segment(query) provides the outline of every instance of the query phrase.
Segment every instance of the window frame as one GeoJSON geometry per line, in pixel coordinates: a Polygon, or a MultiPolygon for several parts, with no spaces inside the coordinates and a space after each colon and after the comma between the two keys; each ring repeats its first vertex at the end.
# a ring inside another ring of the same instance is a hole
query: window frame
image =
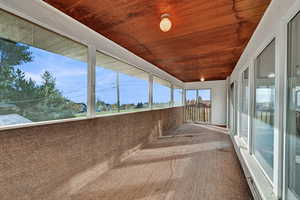
{"type": "MultiPolygon", "coordinates": [[[[15,17],[37,26],[45,30],[66,38],[87,47],[87,108],[87,112],[86,116],[73,118],[54,120],[10,125],[0,126],[0,130],[6,130],[37,126],[63,123],[73,121],[77,121],[91,119],[93,118],[106,117],[114,115],[119,115],[138,112],[143,112],[152,110],[153,96],[153,76],[155,76],[170,83],[170,85],[175,85],[179,86],[183,83],[167,74],[163,74],[160,72],[155,71],[155,69],[147,69],[150,67],[139,67],[135,65],[131,64],[115,55],[113,55],[99,47],[103,47],[98,44],[91,43],[86,40],[80,40],[81,37],[76,37],[69,31],[62,30],[56,27],[54,22],[49,24],[43,22],[44,19],[35,19],[28,15],[24,13],[18,12],[8,7],[3,8],[0,3],[0,9],[5,12],[15,17]],[[95,95],[96,67],[96,53],[97,51],[113,58],[131,66],[137,69],[144,71],[148,76],[148,98],[149,108],[143,110],[139,110],[127,112],[114,113],[105,115],[96,115],[95,110],[95,95]]],[[[165,109],[173,107],[171,100],[168,107],[160,108],[154,108],[157,109],[165,109]]],[[[97,38],[98,34],[94,36],[101,41],[107,42],[107,38],[97,38]]],[[[119,48],[119,46],[112,44],[113,48],[119,48]]],[[[174,91],[170,90],[170,95],[174,91]]],[[[85,27],[81,28],[85,30],[86,32],[85,27]]],[[[184,91],[183,87],[180,88],[184,91]]],[[[93,32],[88,34],[94,34],[93,32]]]]}
{"type": "MultiPolygon", "coordinates": [[[[94,74],[91,74],[92,78],[93,79],[97,80],[97,76],[96,71],[97,67],[101,67],[100,68],[109,70],[115,73],[116,73],[114,77],[116,82],[116,89],[115,93],[116,97],[117,110],[114,112],[104,114],[98,113],[96,112],[95,107],[92,117],[105,116],[120,114],[134,113],[137,112],[147,111],[152,109],[150,102],[151,97],[152,93],[150,93],[150,90],[152,86],[151,75],[150,73],[140,68],[127,63],[122,60],[103,52],[97,49],[95,49],[95,58],[95,62],[94,66],[90,66],[95,70],[94,74]],[[134,69],[136,69],[147,76],[147,79],[139,79],[147,82],[147,99],[148,107],[143,109],[137,109],[132,111],[126,110],[122,110],[120,109],[121,105],[121,89],[122,85],[120,79],[120,75],[124,74],[124,75],[132,77],[134,77],[122,72],[107,68],[99,66],[97,66],[97,53],[108,57],[116,61],[116,62],[120,62],[134,69]]],[[[92,106],[96,106],[96,99],[97,93],[95,93],[92,97],[95,102],[92,106]]],[[[93,82],[94,85],[93,89],[96,92],[96,82],[93,82]]]]}
{"type": "Polygon", "coordinates": [[[197,89],[197,100],[199,97],[199,90],[209,90],[210,96],[210,109],[209,120],[207,124],[211,124],[212,122],[212,104],[213,106],[212,97],[212,88],[208,88],[204,87],[206,88],[201,88],[197,89]]]}
{"type": "MultiPolygon", "coordinates": [[[[280,46],[278,43],[279,37],[274,33],[264,41],[260,47],[256,51],[253,57],[251,57],[247,63],[241,69],[238,77],[240,77],[245,68],[249,67],[249,88],[250,90],[249,107],[248,143],[245,144],[243,140],[239,137],[239,128],[238,131],[238,135],[232,136],[234,143],[238,146],[239,152],[242,157],[242,161],[247,167],[247,169],[251,175],[260,194],[264,199],[270,199],[275,200],[275,197],[281,196],[282,184],[282,165],[281,167],[283,161],[282,156],[282,152],[280,152],[281,147],[283,141],[281,136],[282,130],[280,126],[281,120],[283,120],[282,115],[282,110],[280,111],[278,107],[283,108],[282,102],[284,97],[283,96],[283,91],[282,82],[281,82],[284,77],[284,73],[282,73],[285,69],[281,66],[278,60],[280,56],[280,46]],[[275,41],[275,101],[278,102],[274,108],[274,126],[278,127],[274,133],[274,151],[273,182],[269,179],[267,175],[261,165],[255,157],[253,153],[253,127],[254,102],[256,98],[255,95],[255,63],[256,59],[263,51],[274,39],[275,41]],[[278,86],[279,84],[281,84],[279,89],[278,86]]],[[[242,95],[240,88],[238,91],[238,96],[242,95]]],[[[238,78],[237,82],[241,83],[241,78],[238,78]]],[[[236,79],[231,82],[236,82],[236,79]]],[[[237,112],[240,112],[239,108],[237,112]]]]}
{"type": "Polygon", "coordinates": [[[300,2],[296,2],[290,11],[285,17],[281,26],[281,28],[283,31],[282,37],[283,43],[284,66],[281,71],[283,80],[279,86],[282,91],[283,96],[282,100],[285,106],[281,108],[284,113],[282,119],[285,123],[280,124],[283,132],[282,145],[283,152],[282,155],[282,178],[281,182],[279,182],[282,186],[282,191],[281,189],[283,199],[293,200],[297,200],[297,197],[289,190],[288,183],[288,178],[289,174],[288,171],[289,167],[288,162],[289,158],[288,151],[289,146],[288,145],[288,140],[289,134],[287,128],[287,124],[286,122],[288,118],[288,108],[287,108],[289,96],[288,90],[289,90],[288,78],[289,56],[290,51],[289,47],[290,39],[290,24],[295,17],[300,13],[300,2]]]}
{"type": "MultiPolygon", "coordinates": [[[[46,33],[56,37],[58,37],[53,39],[55,39],[59,38],[60,39],[64,39],[68,42],[76,44],[80,46],[84,47],[86,54],[85,52],[84,60],[80,61],[85,63],[86,77],[86,94],[85,92],[86,97],[86,101],[87,111],[83,114],[86,114],[84,116],[67,118],[57,119],[52,119],[54,120],[49,119],[42,121],[33,122],[27,123],[22,123],[7,125],[0,126],[0,131],[3,130],[7,130],[34,126],[38,126],[46,124],[51,124],[63,122],[75,121],[80,120],[87,119],[89,114],[89,108],[88,104],[90,100],[89,97],[89,73],[90,68],[88,60],[89,60],[89,55],[90,47],[84,43],[80,42],[73,38],[60,33],[51,29],[45,27],[39,24],[29,20],[27,18],[20,16],[17,15],[0,7],[0,11],[10,16],[19,22],[19,20],[23,23],[27,23],[34,28],[43,31],[47,32],[46,33]]],[[[1,37],[2,39],[20,44],[40,50],[53,54],[64,57],[76,60],[76,59],[44,48],[42,48],[38,45],[31,44],[30,42],[16,41],[9,38],[3,37],[1,37]]],[[[33,39],[32,44],[34,40],[35,39],[33,39]]]]}
{"type": "Polygon", "coordinates": [[[238,93],[239,93],[238,96],[241,96],[245,93],[243,92],[244,86],[244,74],[247,69],[248,71],[248,91],[247,89],[248,101],[246,106],[248,110],[247,123],[248,123],[247,132],[247,141],[241,134],[241,127],[242,119],[241,115],[242,105],[242,98],[239,98],[238,107],[239,107],[238,118],[238,134],[246,148],[250,148],[248,146],[249,141],[250,129],[249,127],[251,122],[250,123],[251,118],[250,114],[251,110],[250,104],[251,98],[250,94],[251,92],[251,78],[250,74],[251,72],[251,66],[247,65],[245,65],[246,67],[242,70],[240,78],[240,87],[238,93]]]}
{"type": "Polygon", "coordinates": [[[278,91],[277,84],[278,80],[277,65],[278,65],[277,58],[277,53],[276,53],[278,46],[277,41],[277,37],[274,36],[264,44],[263,48],[258,51],[258,53],[255,57],[253,61],[254,65],[253,66],[253,75],[252,73],[253,79],[252,78],[253,84],[253,96],[251,104],[253,105],[251,119],[251,152],[254,159],[262,171],[265,176],[265,177],[269,182],[274,189],[274,180],[277,179],[277,173],[275,170],[275,160],[276,162],[275,157],[277,157],[277,154],[275,154],[275,139],[276,141],[275,135],[277,135],[277,131],[276,130],[278,114],[277,108],[278,100],[277,95],[278,91]],[[254,136],[255,138],[254,129],[255,110],[256,94],[256,90],[257,64],[257,60],[258,58],[264,51],[267,48],[272,44],[273,41],[275,47],[274,52],[275,61],[274,72],[275,70],[274,85],[275,95],[274,114],[273,135],[274,135],[273,148],[273,166],[272,170],[273,173],[272,180],[269,176],[262,165],[254,154],[254,136]]]}
{"type": "Polygon", "coordinates": [[[184,94],[184,90],[183,88],[176,85],[172,85],[172,96],[171,96],[173,100],[172,105],[172,107],[180,107],[184,106],[184,100],[183,96],[184,94]],[[180,96],[181,100],[181,104],[180,105],[176,105],[175,98],[175,91],[176,89],[181,90],[181,98],[180,96]]]}
{"type": "Polygon", "coordinates": [[[158,109],[165,109],[169,108],[174,107],[173,105],[174,101],[173,103],[174,97],[173,88],[173,84],[169,81],[165,79],[158,77],[160,76],[153,75],[152,78],[152,97],[151,95],[152,102],[151,109],[157,110],[158,109]],[[168,103],[164,103],[168,106],[161,107],[153,106],[155,105],[154,100],[154,92],[155,92],[154,88],[155,78],[160,80],[163,81],[167,82],[170,86],[169,87],[158,83],[159,82],[155,83],[161,86],[166,87],[170,89],[169,94],[169,101],[168,103]]]}

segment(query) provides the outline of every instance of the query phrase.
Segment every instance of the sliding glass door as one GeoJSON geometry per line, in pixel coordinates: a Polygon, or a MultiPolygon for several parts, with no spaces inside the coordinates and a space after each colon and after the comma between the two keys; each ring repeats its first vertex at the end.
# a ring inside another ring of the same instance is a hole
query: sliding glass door
{"type": "Polygon", "coordinates": [[[200,89],[198,90],[187,90],[186,93],[185,117],[186,122],[206,123],[206,124],[211,122],[211,90],[209,89],[200,89]]]}
{"type": "Polygon", "coordinates": [[[288,75],[287,79],[288,87],[288,94],[287,117],[287,136],[286,143],[287,141],[286,150],[286,170],[287,168],[286,175],[287,199],[292,200],[296,199],[300,199],[300,55],[300,35],[299,37],[300,29],[300,13],[289,23],[289,33],[288,56],[288,75]]]}

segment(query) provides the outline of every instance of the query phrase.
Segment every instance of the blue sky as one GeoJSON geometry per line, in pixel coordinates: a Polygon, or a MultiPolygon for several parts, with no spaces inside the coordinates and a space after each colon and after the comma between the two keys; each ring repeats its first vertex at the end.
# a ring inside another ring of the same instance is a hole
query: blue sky
{"type": "MultiPolygon", "coordinates": [[[[148,81],[129,76],[125,74],[119,74],[120,92],[120,104],[138,103],[141,102],[145,103],[148,102],[148,81]]],[[[116,103],[117,99],[116,85],[116,81],[117,73],[111,70],[99,67],[96,67],[96,99],[104,101],[107,103],[116,103]]]]}
{"type": "Polygon", "coordinates": [[[182,101],[182,89],[176,89],[175,87],[174,92],[174,102],[177,103],[181,103],[182,101]]]}
{"type": "Polygon", "coordinates": [[[170,96],[171,92],[171,89],[165,86],[158,84],[154,82],[153,83],[153,103],[166,103],[170,102],[171,98],[170,100],[171,94],[170,96]]]}
{"type": "MultiPolygon", "coordinates": [[[[37,48],[31,47],[29,49],[32,53],[33,61],[28,63],[23,64],[15,67],[24,71],[27,78],[31,78],[38,84],[42,84],[41,74],[46,71],[49,71],[56,79],[57,88],[61,91],[64,96],[76,102],[80,102],[87,103],[87,64],[83,62],[66,57],[46,51],[37,48]]],[[[120,82],[120,103],[125,104],[142,102],[144,103],[148,102],[148,81],[129,76],[125,74],[120,74],[119,78],[120,82]]],[[[96,67],[96,98],[111,104],[116,103],[116,72],[111,70],[99,67],[96,67]]],[[[170,89],[166,87],[156,84],[153,85],[155,93],[154,98],[154,102],[168,102],[170,99],[170,89]]]]}
{"type": "Polygon", "coordinates": [[[74,101],[79,102],[86,102],[87,96],[87,67],[86,63],[78,61],[62,56],[55,54],[36,48],[31,47],[29,49],[32,53],[33,61],[15,67],[20,69],[25,72],[26,77],[34,80],[38,84],[42,84],[41,74],[46,71],[49,71],[56,79],[57,88],[62,92],[64,96],[74,101]]]}
{"type": "MultiPolygon", "coordinates": [[[[202,100],[210,100],[210,89],[202,89],[197,91],[199,91],[199,93],[198,93],[201,98],[202,96],[202,100]]],[[[186,93],[186,99],[188,100],[192,100],[196,99],[196,90],[187,90],[186,93]]]]}
{"type": "MultiPolygon", "coordinates": [[[[57,88],[61,91],[64,96],[73,101],[87,103],[87,63],[76,60],[56,54],[36,48],[30,46],[29,50],[32,52],[33,60],[34,61],[15,66],[25,72],[26,77],[34,80],[38,84],[42,83],[41,74],[46,71],[49,71],[56,79],[57,88]]],[[[129,76],[121,73],[119,77],[120,83],[120,98],[121,104],[137,103],[142,102],[148,102],[148,81],[129,76]]],[[[96,98],[111,104],[116,103],[116,72],[105,68],[97,67],[96,70],[96,98]]],[[[153,83],[153,103],[161,103],[170,101],[170,89],[164,86],[153,83]]],[[[272,101],[271,88],[258,88],[256,96],[257,103],[263,103],[272,101]]],[[[210,89],[199,90],[199,96],[201,96],[203,100],[210,100],[210,89]]],[[[187,100],[195,99],[196,95],[196,90],[187,90],[187,100]]],[[[175,90],[174,93],[174,100],[178,102],[181,100],[180,92],[175,90]]]]}

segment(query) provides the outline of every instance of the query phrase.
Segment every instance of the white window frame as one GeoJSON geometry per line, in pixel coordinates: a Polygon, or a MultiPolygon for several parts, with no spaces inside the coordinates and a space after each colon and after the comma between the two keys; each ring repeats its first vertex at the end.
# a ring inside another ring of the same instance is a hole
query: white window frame
{"type": "MultiPolygon", "coordinates": [[[[288,81],[287,77],[288,73],[287,74],[288,62],[288,40],[289,42],[288,33],[288,28],[289,24],[294,17],[300,12],[300,2],[298,1],[297,0],[288,12],[281,21],[280,27],[281,33],[280,31],[282,50],[281,54],[282,58],[280,61],[281,65],[283,66],[281,70],[281,78],[282,78],[281,82],[279,86],[280,86],[281,93],[283,97],[282,98],[283,105],[287,105],[288,101],[287,102],[288,96],[288,81]]],[[[282,196],[283,199],[296,200],[298,199],[288,190],[288,185],[287,181],[288,175],[287,171],[288,167],[286,160],[288,159],[287,154],[287,139],[288,135],[287,130],[287,124],[285,123],[282,123],[280,128],[282,129],[283,133],[282,135],[281,146],[283,150],[281,154],[282,158],[282,180],[281,184],[282,184],[281,190],[282,196]]],[[[287,110],[286,106],[285,106],[281,109],[284,114],[282,120],[286,122],[287,118],[287,110]]]]}
{"type": "MultiPolygon", "coordinates": [[[[141,112],[146,110],[138,110],[133,112],[124,112],[101,115],[96,115],[95,108],[95,88],[96,72],[95,74],[96,66],[96,52],[102,53],[143,71],[149,74],[148,89],[148,99],[149,107],[146,111],[152,109],[153,101],[153,75],[163,80],[167,81],[172,85],[183,86],[183,82],[168,74],[150,66],[142,66],[140,67],[129,63],[123,59],[119,58],[118,55],[114,55],[100,48],[108,49],[105,45],[110,45],[110,49],[114,48],[127,53],[127,51],[121,47],[97,33],[93,32],[92,31],[75,20],[64,15],[59,11],[54,9],[44,2],[22,2],[17,5],[23,8],[18,10],[17,9],[10,7],[10,3],[4,3],[0,2],[0,8],[9,13],[28,21],[56,34],[61,35],[73,41],[86,46],[88,51],[87,56],[87,107],[88,108],[87,115],[84,117],[36,122],[31,123],[1,126],[0,131],[5,130],[36,126],[60,123],[90,119],[91,118],[105,117],[113,115],[120,115],[130,113],[141,112]],[[46,22],[50,18],[45,18],[38,13],[42,10],[48,13],[55,13],[56,16],[62,18],[63,20],[75,25],[81,31],[86,31],[88,36],[89,35],[97,40],[86,40],[87,35],[82,35],[74,34],[74,31],[63,28],[58,28],[56,19],[50,23],[46,22]],[[32,4],[33,7],[39,7],[33,12],[27,12],[27,7],[32,4]]],[[[159,109],[165,109],[173,106],[172,100],[173,90],[171,86],[171,91],[170,93],[171,97],[170,106],[163,108],[156,108],[159,109]]],[[[117,52],[115,49],[111,51],[117,52]]]]}
{"type": "Polygon", "coordinates": [[[176,85],[171,85],[173,86],[172,89],[172,96],[171,97],[173,98],[173,102],[172,107],[180,107],[184,106],[184,100],[183,96],[184,90],[183,88],[176,85]],[[178,89],[182,91],[181,98],[181,105],[175,105],[175,91],[174,93],[175,89],[178,89]]]}
{"type": "MultiPolygon", "coordinates": [[[[281,196],[282,169],[281,165],[282,161],[282,157],[280,153],[282,138],[278,135],[283,134],[281,130],[276,127],[279,127],[280,120],[283,120],[278,108],[279,104],[283,107],[282,101],[281,90],[278,89],[279,79],[282,78],[279,60],[278,61],[278,56],[280,48],[279,43],[279,36],[275,32],[264,42],[262,44],[257,50],[253,57],[251,57],[249,63],[245,65],[244,69],[241,69],[239,75],[245,70],[247,65],[249,68],[249,85],[250,89],[249,110],[248,142],[245,147],[245,142],[241,139],[239,132],[234,138],[234,142],[239,145],[239,149],[242,153],[242,157],[247,164],[248,168],[253,179],[257,186],[259,192],[263,198],[268,200],[279,199],[281,196]],[[255,63],[256,59],[262,52],[274,39],[275,41],[275,98],[276,104],[274,116],[274,152],[273,181],[271,181],[265,172],[261,165],[256,158],[253,153],[253,120],[255,96],[255,63]]],[[[238,96],[242,95],[240,89],[237,91],[239,92],[238,96]]],[[[241,79],[239,78],[238,82],[240,83],[241,79]]]]}
{"type": "Polygon", "coordinates": [[[239,136],[244,146],[248,149],[249,149],[249,129],[250,124],[251,116],[249,115],[251,111],[250,102],[251,96],[251,88],[250,83],[251,81],[250,76],[251,78],[250,73],[251,73],[250,69],[252,66],[248,64],[249,65],[245,65],[245,67],[241,69],[240,76],[239,75],[240,79],[239,82],[240,82],[239,86],[238,96],[241,96],[243,93],[243,79],[244,73],[248,68],[248,89],[249,87],[247,94],[248,92],[248,104],[246,105],[248,108],[248,118],[247,116],[248,124],[248,128],[247,133],[248,131],[248,137],[247,141],[243,138],[240,132],[241,128],[241,112],[240,110],[242,102],[240,97],[238,103],[238,132],[237,130],[238,134],[237,135],[239,136]]]}

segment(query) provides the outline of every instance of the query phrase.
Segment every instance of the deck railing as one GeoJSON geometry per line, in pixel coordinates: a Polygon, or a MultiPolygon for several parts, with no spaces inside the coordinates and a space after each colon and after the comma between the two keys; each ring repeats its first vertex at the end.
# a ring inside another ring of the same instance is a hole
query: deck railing
{"type": "Polygon", "coordinates": [[[210,123],[211,119],[211,109],[210,105],[205,105],[198,103],[200,104],[190,104],[185,106],[184,113],[184,120],[187,122],[197,122],[206,123],[210,123]]]}
{"type": "Polygon", "coordinates": [[[273,110],[260,110],[256,111],[256,119],[257,119],[267,124],[272,125],[273,125],[274,119],[274,115],[273,110]]]}

